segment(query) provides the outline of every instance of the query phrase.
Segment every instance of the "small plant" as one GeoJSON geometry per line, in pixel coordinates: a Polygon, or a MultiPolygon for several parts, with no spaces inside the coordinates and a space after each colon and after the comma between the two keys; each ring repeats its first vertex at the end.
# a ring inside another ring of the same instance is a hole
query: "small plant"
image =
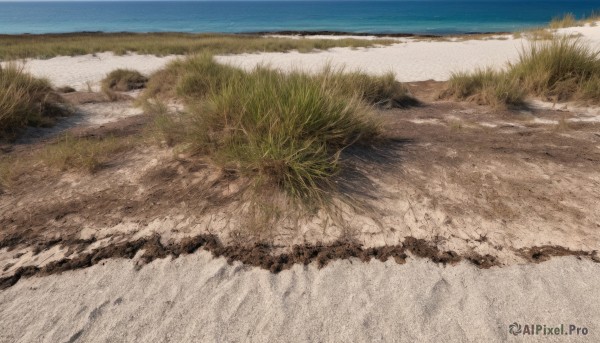
{"type": "Polygon", "coordinates": [[[137,71],[133,70],[125,69],[117,69],[108,74],[101,82],[101,87],[104,92],[125,92],[144,88],[148,80],[149,79],[137,71]]]}

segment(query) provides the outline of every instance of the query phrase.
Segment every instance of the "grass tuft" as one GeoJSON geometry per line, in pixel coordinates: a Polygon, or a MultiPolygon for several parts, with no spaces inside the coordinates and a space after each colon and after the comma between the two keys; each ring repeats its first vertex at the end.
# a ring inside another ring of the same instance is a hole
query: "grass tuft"
{"type": "Polygon", "coordinates": [[[568,14],[565,14],[561,17],[554,17],[549,24],[549,28],[554,29],[565,28],[579,26],[580,22],[576,19],[575,15],[571,13],[566,13],[568,14]]]}
{"type": "Polygon", "coordinates": [[[344,73],[330,69],[311,75],[299,72],[286,73],[261,67],[248,72],[216,63],[210,55],[201,55],[171,64],[166,71],[157,74],[159,78],[173,80],[175,85],[167,90],[155,88],[152,77],[147,90],[153,97],[153,104],[161,104],[156,99],[167,94],[175,94],[184,99],[188,114],[183,118],[157,116],[157,127],[166,131],[160,138],[170,143],[176,140],[194,151],[206,153],[226,170],[235,170],[255,181],[256,189],[270,189],[274,186],[302,203],[320,202],[325,199],[328,190],[334,187],[333,178],[340,170],[340,154],[350,145],[371,142],[379,134],[379,126],[373,116],[373,105],[407,103],[408,91],[391,76],[372,77],[359,73],[344,73]]]}
{"type": "Polygon", "coordinates": [[[3,67],[0,66],[0,139],[8,140],[13,139],[27,126],[44,126],[51,125],[54,121],[55,117],[66,114],[66,108],[62,106],[60,97],[54,93],[50,84],[47,80],[36,78],[25,72],[22,67],[15,64],[9,64],[3,67]]]}
{"type": "Polygon", "coordinates": [[[489,69],[480,69],[472,73],[468,73],[462,72],[453,74],[448,82],[446,90],[442,93],[441,97],[474,102],[483,105],[490,105],[495,107],[516,106],[522,104],[525,93],[516,80],[507,77],[505,72],[496,71],[488,68],[489,69]]]}

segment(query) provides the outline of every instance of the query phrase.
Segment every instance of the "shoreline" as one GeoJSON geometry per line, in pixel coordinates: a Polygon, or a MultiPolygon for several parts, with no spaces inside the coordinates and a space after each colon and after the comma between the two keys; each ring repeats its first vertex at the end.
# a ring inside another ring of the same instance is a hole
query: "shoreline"
{"type": "Polygon", "coordinates": [[[136,35],[177,35],[200,36],[211,36],[215,35],[220,36],[268,36],[272,35],[296,37],[299,36],[330,36],[335,37],[339,36],[362,37],[393,38],[445,38],[469,36],[490,35],[506,35],[513,34],[520,31],[511,32],[507,31],[491,31],[481,32],[473,31],[453,33],[428,34],[424,33],[396,32],[384,33],[386,32],[359,32],[347,31],[325,30],[277,30],[275,31],[261,31],[239,32],[230,33],[226,32],[183,32],[179,31],[151,32],[115,31],[116,32],[102,31],[82,31],[51,33],[24,33],[14,34],[0,33],[0,37],[37,37],[48,36],[65,37],[85,35],[97,36],[136,35]]]}

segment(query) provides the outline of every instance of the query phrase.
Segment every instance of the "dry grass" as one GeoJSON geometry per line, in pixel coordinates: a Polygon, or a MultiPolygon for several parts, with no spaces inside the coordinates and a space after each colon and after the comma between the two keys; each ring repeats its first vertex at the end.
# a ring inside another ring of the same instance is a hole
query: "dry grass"
{"type": "Polygon", "coordinates": [[[566,13],[568,14],[565,14],[561,17],[557,17],[553,18],[549,24],[549,27],[552,29],[566,28],[570,27],[579,26],[581,25],[580,21],[576,19],[575,15],[571,13],[566,13]]]}
{"type": "Polygon", "coordinates": [[[134,144],[134,139],[130,137],[113,137],[111,136],[98,138],[94,137],[78,137],[68,134],[59,138],[54,142],[46,146],[33,157],[33,160],[41,161],[44,165],[62,171],[72,170],[93,173],[105,167],[110,160],[114,158],[114,155],[128,150],[132,148],[134,144]]]}
{"type": "Polygon", "coordinates": [[[27,126],[44,126],[51,125],[56,117],[60,115],[65,115],[67,111],[65,107],[61,105],[61,100],[59,96],[53,92],[52,88],[47,80],[36,78],[29,74],[23,71],[23,68],[14,64],[10,64],[4,67],[0,67],[0,139],[9,140],[15,138],[27,126]]]}
{"type": "Polygon", "coordinates": [[[553,18],[549,24],[549,28],[554,29],[566,28],[573,27],[583,26],[587,24],[593,25],[600,20],[600,11],[592,11],[590,14],[578,19],[576,17],[573,13],[568,13],[558,17],[553,18]]]}
{"type": "Polygon", "coordinates": [[[0,60],[6,60],[28,58],[49,58],[62,55],[67,56],[90,54],[110,51],[116,54],[124,54],[131,52],[142,54],[166,55],[177,54],[182,55],[200,53],[223,54],[232,54],[252,52],[283,52],[294,50],[305,52],[316,50],[324,50],[335,47],[370,47],[378,45],[390,45],[397,41],[386,39],[369,40],[361,39],[342,39],[338,40],[324,39],[300,39],[264,37],[253,35],[201,34],[169,33],[150,33],[146,34],[128,33],[74,33],[70,34],[22,35],[0,35],[0,60]]]}
{"type": "Polygon", "coordinates": [[[37,171],[43,171],[47,168],[60,173],[68,171],[83,173],[95,173],[110,165],[111,161],[115,161],[115,156],[132,149],[139,145],[146,138],[142,136],[129,136],[119,137],[113,136],[97,137],[93,136],[87,137],[79,137],[67,133],[42,146],[31,151],[23,151],[17,154],[13,153],[0,155],[0,194],[11,187],[14,180],[25,174],[30,174],[37,171]]]}

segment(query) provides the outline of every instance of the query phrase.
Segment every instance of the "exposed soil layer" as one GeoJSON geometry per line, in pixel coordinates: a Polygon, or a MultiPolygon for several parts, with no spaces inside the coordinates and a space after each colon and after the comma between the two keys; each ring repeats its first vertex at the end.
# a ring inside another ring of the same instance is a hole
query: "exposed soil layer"
{"type": "MultiPolygon", "coordinates": [[[[375,259],[384,262],[392,258],[397,264],[404,264],[409,255],[427,259],[439,264],[455,264],[465,260],[481,268],[487,269],[499,265],[497,259],[490,255],[473,254],[463,257],[452,251],[442,251],[433,243],[407,236],[403,243],[398,245],[366,248],[355,242],[338,241],[328,245],[294,245],[289,253],[273,253],[277,249],[270,244],[238,245],[223,245],[216,235],[201,235],[184,239],[176,243],[163,245],[158,235],[147,238],[143,238],[98,248],[86,253],[80,254],[74,258],[64,258],[41,267],[29,266],[18,268],[13,275],[0,278],[0,290],[10,287],[23,278],[49,275],[89,267],[110,258],[121,258],[132,259],[140,252],[139,259],[140,267],[156,259],[170,256],[176,258],[183,254],[190,254],[202,249],[211,252],[214,257],[225,257],[230,264],[237,261],[249,266],[258,267],[276,273],[290,268],[296,264],[308,265],[314,262],[321,269],[336,260],[355,258],[365,262],[375,259]]],[[[546,261],[555,256],[567,256],[588,257],[595,261],[600,262],[596,252],[573,251],[562,247],[545,246],[522,249],[518,252],[534,263],[546,261]]],[[[83,241],[69,242],[73,247],[77,246],[80,250],[94,241],[83,241]]],[[[55,244],[63,244],[67,242],[47,242],[48,248],[55,244]]]]}

